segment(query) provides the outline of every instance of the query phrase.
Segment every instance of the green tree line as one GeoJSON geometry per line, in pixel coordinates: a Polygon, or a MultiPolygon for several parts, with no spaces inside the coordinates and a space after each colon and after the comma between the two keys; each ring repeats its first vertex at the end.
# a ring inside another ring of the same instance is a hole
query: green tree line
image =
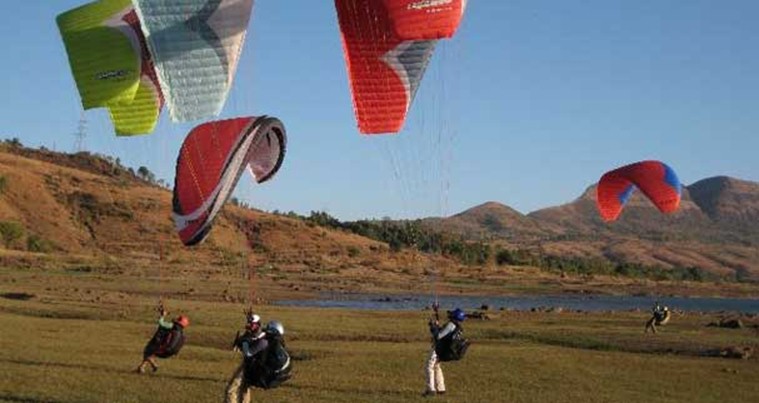
{"type": "Polygon", "coordinates": [[[313,225],[347,231],[385,243],[395,252],[405,248],[414,248],[423,252],[439,254],[453,258],[466,265],[484,265],[490,263],[500,266],[524,266],[535,267],[548,272],[581,275],[606,275],[660,280],[713,281],[744,281],[747,276],[741,275],[740,269],[734,276],[720,276],[695,266],[681,267],[665,267],[626,262],[617,262],[601,257],[571,257],[554,255],[521,248],[500,248],[483,242],[466,240],[462,237],[431,230],[423,226],[421,220],[400,221],[384,220],[363,220],[348,222],[342,222],[325,212],[312,211],[309,216],[301,216],[293,212],[283,213],[277,211],[273,213],[303,220],[313,225]]]}

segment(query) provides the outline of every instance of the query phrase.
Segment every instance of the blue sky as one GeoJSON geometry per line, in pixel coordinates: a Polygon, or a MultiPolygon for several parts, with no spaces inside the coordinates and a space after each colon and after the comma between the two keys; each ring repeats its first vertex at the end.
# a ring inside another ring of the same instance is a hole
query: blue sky
{"type": "MultiPolygon", "coordinates": [[[[300,212],[322,209],[341,219],[391,216],[401,218],[451,214],[493,199],[525,212],[571,201],[609,169],[642,159],[661,159],[673,167],[686,185],[709,176],[726,175],[759,182],[759,2],[751,0],[608,1],[471,0],[457,37],[439,47],[415,100],[405,130],[396,136],[362,137],[356,131],[333,1],[257,0],[234,87],[221,117],[270,114],[284,121],[289,135],[288,154],[282,169],[273,182],[257,187],[244,177],[235,194],[260,209],[300,212]]],[[[81,108],[54,16],[84,2],[67,0],[47,1],[0,2],[5,21],[0,27],[0,45],[6,60],[0,67],[1,137],[19,137],[25,145],[73,152],[81,108]]],[[[138,138],[115,138],[104,110],[86,111],[87,127],[86,150],[118,156],[128,166],[146,165],[160,177],[173,182],[174,162],[184,135],[194,124],[172,124],[165,113],[155,134],[138,138]]]]}

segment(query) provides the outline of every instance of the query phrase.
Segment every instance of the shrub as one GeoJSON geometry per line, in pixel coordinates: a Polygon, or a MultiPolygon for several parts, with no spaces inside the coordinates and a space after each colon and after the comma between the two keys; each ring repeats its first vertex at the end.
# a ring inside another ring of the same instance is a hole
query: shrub
{"type": "Polygon", "coordinates": [[[150,183],[155,183],[156,179],[155,175],[148,168],[144,166],[140,166],[137,171],[137,175],[142,179],[150,183]]]}
{"type": "Polygon", "coordinates": [[[496,255],[495,260],[496,258],[496,264],[500,266],[501,265],[515,265],[516,261],[509,250],[499,250],[496,255]]]}
{"type": "Polygon", "coordinates": [[[347,248],[348,256],[351,257],[355,257],[359,256],[361,251],[358,247],[354,246],[350,246],[347,248]]]}
{"type": "Polygon", "coordinates": [[[15,137],[13,138],[4,140],[5,144],[9,145],[11,147],[17,148],[21,148],[24,146],[23,145],[19,139],[20,138],[15,137]]]}
{"type": "Polygon", "coordinates": [[[0,236],[2,239],[6,248],[10,248],[15,242],[23,237],[25,231],[24,228],[21,224],[16,222],[0,221],[0,236]]]}
{"type": "Polygon", "coordinates": [[[523,249],[510,250],[506,249],[502,249],[497,252],[495,256],[496,262],[499,265],[529,266],[531,265],[543,267],[548,267],[551,263],[550,259],[540,259],[528,251],[523,249]]]}
{"type": "Polygon", "coordinates": [[[27,241],[27,250],[33,252],[47,253],[52,251],[55,249],[55,245],[51,242],[36,235],[33,234],[28,236],[27,241]]]}
{"type": "Polygon", "coordinates": [[[503,225],[496,216],[488,214],[483,220],[482,225],[492,232],[498,233],[505,229],[503,225]]]}

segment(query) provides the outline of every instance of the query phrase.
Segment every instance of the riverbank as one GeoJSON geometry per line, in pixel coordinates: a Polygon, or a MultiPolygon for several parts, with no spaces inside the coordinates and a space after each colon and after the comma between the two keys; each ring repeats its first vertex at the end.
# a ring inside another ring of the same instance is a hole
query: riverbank
{"type": "MultiPolygon", "coordinates": [[[[759,360],[752,356],[746,359],[715,358],[729,349],[757,349],[757,336],[754,329],[726,329],[706,326],[715,318],[696,315],[679,316],[655,335],[642,333],[646,313],[497,312],[487,320],[467,320],[464,331],[474,343],[463,361],[444,364],[448,388],[447,401],[488,402],[576,401],[603,402],[655,401],[670,402],[753,402],[758,393],[759,360]]],[[[89,402],[104,401],[219,402],[227,380],[238,363],[239,355],[229,350],[229,343],[243,320],[240,305],[191,301],[169,301],[169,309],[190,315],[192,323],[186,332],[188,343],[176,358],[161,361],[158,373],[147,375],[133,374],[143,346],[155,328],[152,301],[129,305],[130,315],[122,315],[100,304],[65,302],[4,301],[0,313],[0,326],[4,328],[0,356],[5,372],[0,384],[0,400],[19,401],[89,402]]],[[[262,306],[255,308],[265,321],[276,319],[284,322],[288,344],[293,356],[294,378],[277,390],[253,392],[272,401],[301,402],[419,402],[424,383],[422,370],[429,345],[425,321],[430,313],[262,306]]]]}
{"type": "MultiPolygon", "coordinates": [[[[139,270],[108,273],[91,270],[21,270],[2,268],[0,286],[0,360],[3,364],[3,376],[0,380],[0,401],[59,402],[218,402],[240,356],[229,349],[234,333],[244,325],[242,311],[247,306],[241,285],[184,272],[185,276],[171,275],[159,282],[139,270]],[[163,361],[157,374],[139,375],[131,373],[139,362],[143,346],[155,329],[155,309],[160,294],[171,313],[189,315],[188,342],[178,357],[163,361]]],[[[466,335],[474,342],[465,360],[444,365],[449,393],[440,401],[509,402],[623,402],[653,400],[665,402],[752,402],[759,393],[759,360],[755,354],[744,359],[729,359],[730,352],[755,351],[759,346],[759,334],[751,322],[738,329],[708,326],[722,319],[721,314],[678,314],[655,335],[642,332],[648,312],[615,312],[525,311],[492,309],[483,320],[468,319],[465,323],[466,335]]],[[[310,308],[266,304],[253,306],[265,321],[276,319],[284,322],[288,344],[293,354],[294,378],[276,391],[254,391],[254,397],[286,402],[422,402],[423,368],[430,341],[426,323],[432,312],[310,308]]],[[[275,299],[312,296],[316,294],[263,281],[256,283],[255,292],[275,299]]]]}
{"type": "Polygon", "coordinates": [[[683,297],[659,297],[612,295],[527,295],[505,296],[477,295],[363,294],[347,294],[323,293],[317,298],[285,300],[275,301],[276,305],[330,308],[364,309],[373,310],[407,310],[412,311],[427,310],[436,302],[445,307],[458,307],[471,310],[475,309],[487,311],[527,311],[536,312],[571,311],[579,313],[588,312],[648,312],[655,301],[678,312],[697,314],[746,314],[750,316],[759,315],[759,299],[683,297]]]}
{"type": "Polygon", "coordinates": [[[373,270],[343,265],[316,270],[295,266],[264,264],[242,268],[238,265],[206,264],[189,265],[171,260],[160,263],[150,259],[121,259],[105,256],[93,256],[33,254],[32,253],[0,250],[0,269],[5,275],[0,284],[6,284],[10,291],[22,291],[18,285],[28,286],[40,280],[47,283],[43,290],[30,290],[39,295],[58,292],[84,293],[81,298],[93,297],[93,292],[99,292],[101,298],[108,299],[108,287],[101,287],[98,282],[117,281],[129,283],[125,286],[130,292],[157,295],[161,293],[181,298],[189,297],[211,301],[236,302],[249,300],[251,292],[257,301],[263,303],[286,299],[318,298],[326,293],[334,295],[369,294],[403,295],[414,294],[503,297],[532,295],[571,296],[605,295],[614,296],[636,296],[653,300],[668,297],[698,297],[759,299],[759,283],[655,280],[616,276],[557,274],[530,267],[512,266],[486,267],[461,267],[449,269],[390,267],[373,270]],[[80,291],[65,287],[69,276],[77,276],[80,291]]]}

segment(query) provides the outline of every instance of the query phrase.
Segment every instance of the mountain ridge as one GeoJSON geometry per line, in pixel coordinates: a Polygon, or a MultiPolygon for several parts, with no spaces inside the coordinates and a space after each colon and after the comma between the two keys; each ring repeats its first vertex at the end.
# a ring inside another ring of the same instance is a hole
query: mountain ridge
{"type": "MultiPolygon", "coordinates": [[[[157,256],[157,245],[180,261],[217,261],[221,255],[243,255],[249,253],[259,262],[278,261],[297,267],[323,268],[327,266],[398,269],[402,266],[425,266],[433,263],[441,267],[457,266],[450,256],[421,253],[407,249],[391,251],[387,243],[361,236],[344,229],[329,229],[298,218],[240,207],[233,201],[225,206],[207,243],[191,251],[183,248],[175,235],[170,216],[171,194],[164,182],[151,180],[148,172],[122,167],[117,159],[85,153],[65,154],[19,147],[0,142],[0,223],[17,222],[26,233],[25,237],[5,242],[0,248],[37,250],[74,255],[79,254],[126,253],[157,256]]],[[[681,208],[674,214],[662,215],[638,191],[633,195],[618,221],[606,224],[598,217],[593,196],[595,187],[589,186],[574,201],[524,214],[500,202],[488,201],[446,218],[434,217],[415,220],[430,229],[460,236],[465,240],[492,244],[493,251],[522,249],[539,254],[585,259],[602,259],[615,263],[632,263],[655,267],[697,267],[720,275],[759,279],[759,183],[716,175],[684,187],[681,208]]]]}
{"type": "Polygon", "coordinates": [[[448,218],[424,220],[438,228],[457,233],[471,240],[487,239],[529,249],[539,249],[543,252],[583,258],[602,258],[618,262],[633,262],[655,266],[693,266],[702,267],[716,273],[750,273],[759,279],[759,183],[723,176],[713,176],[683,187],[681,205],[674,214],[662,214],[639,192],[634,192],[617,222],[606,223],[600,218],[595,205],[595,185],[588,186],[574,201],[522,214],[502,203],[490,202],[467,209],[448,218]],[[518,222],[521,226],[512,226],[513,231],[507,235],[488,223],[505,221],[518,222]]]}

